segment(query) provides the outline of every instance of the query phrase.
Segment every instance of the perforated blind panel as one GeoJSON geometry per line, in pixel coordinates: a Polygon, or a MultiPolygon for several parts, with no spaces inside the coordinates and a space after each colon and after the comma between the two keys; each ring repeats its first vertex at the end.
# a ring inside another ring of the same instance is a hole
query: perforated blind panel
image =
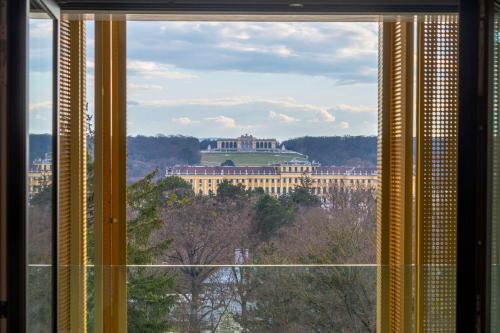
{"type": "Polygon", "coordinates": [[[379,71],[379,130],[378,153],[379,177],[378,202],[377,220],[379,273],[378,278],[378,332],[408,332],[411,328],[411,298],[412,285],[411,281],[412,199],[412,136],[413,82],[413,23],[406,21],[382,23],[379,71]]]}
{"type": "Polygon", "coordinates": [[[456,270],[456,229],[457,207],[457,145],[458,123],[458,16],[425,16],[420,19],[418,44],[419,48],[417,117],[418,163],[418,202],[417,223],[418,227],[417,252],[418,273],[417,294],[417,332],[455,332],[456,270]]]}
{"type": "Polygon", "coordinates": [[[500,328],[500,299],[499,295],[500,291],[499,285],[500,281],[500,204],[500,130],[500,106],[499,102],[500,94],[500,74],[499,70],[500,56],[500,40],[498,36],[500,32],[500,9],[497,4],[495,9],[494,20],[493,60],[492,67],[493,71],[492,84],[492,106],[490,136],[492,145],[491,158],[491,170],[490,174],[491,184],[491,277],[491,306],[490,310],[491,316],[491,332],[497,332],[500,328]]]}
{"type": "Polygon", "coordinates": [[[84,332],[86,328],[86,179],[86,169],[85,78],[86,74],[85,65],[85,24],[81,21],[68,21],[62,20],[60,24],[60,69],[59,114],[59,174],[58,191],[59,199],[58,258],[58,307],[57,330],[64,332],[84,332]]]}

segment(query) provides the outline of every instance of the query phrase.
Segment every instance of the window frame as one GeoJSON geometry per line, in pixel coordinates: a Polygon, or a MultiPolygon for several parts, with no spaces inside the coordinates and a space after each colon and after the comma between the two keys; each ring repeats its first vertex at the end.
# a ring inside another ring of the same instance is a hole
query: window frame
{"type": "Polygon", "coordinates": [[[5,56],[6,66],[2,76],[6,78],[8,83],[5,87],[7,109],[0,111],[5,122],[5,133],[0,136],[1,143],[5,150],[5,158],[0,159],[1,179],[0,183],[1,191],[2,211],[0,220],[2,237],[6,244],[0,248],[1,256],[6,262],[0,268],[0,280],[4,281],[2,294],[0,320],[0,331],[27,332],[27,301],[28,263],[27,259],[28,205],[28,154],[29,150],[28,87],[29,81],[28,58],[30,7],[32,3],[37,10],[47,14],[53,23],[52,38],[52,141],[53,166],[52,177],[52,219],[51,224],[52,278],[51,282],[52,294],[51,324],[53,332],[56,332],[55,322],[57,317],[57,234],[57,162],[58,142],[57,138],[58,124],[58,94],[59,30],[60,8],[54,0],[19,0],[6,3],[3,9],[8,18],[4,23],[6,28],[6,49],[2,52],[5,56]]]}
{"type": "MultiPolygon", "coordinates": [[[[480,30],[478,21],[492,19],[479,13],[480,0],[470,1],[466,0],[378,1],[360,0],[347,3],[343,1],[320,1],[308,0],[295,3],[280,0],[272,2],[263,0],[234,2],[230,0],[214,1],[149,1],[132,0],[119,2],[110,0],[97,1],[87,0],[36,0],[44,5],[53,16],[54,26],[58,27],[59,8],[64,14],[105,11],[118,11],[132,13],[192,13],[196,14],[219,13],[276,13],[281,15],[292,14],[296,15],[335,13],[363,14],[432,12],[436,13],[457,12],[460,4],[460,50],[459,71],[461,78],[459,85],[460,108],[458,185],[457,294],[457,328],[464,331],[473,325],[477,317],[483,320],[487,311],[485,273],[487,258],[486,218],[487,186],[485,173],[487,156],[484,133],[479,127],[488,125],[487,117],[475,117],[473,110],[480,108],[483,112],[487,107],[484,98],[478,103],[475,88],[489,79],[484,67],[477,68],[467,64],[479,62],[476,46],[478,35],[485,41],[484,30],[480,30]],[[474,296],[479,297],[479,314],[475,312],[474,296]],[[478,165],[470,165],[471,160],[479,160],[478,165]]],[[[6,184],[1,184],[13,198],[8,201],[17,207],[7,217],[20,221],[19,226],[10,230],[7,251],[9,261],[6,273],[9,279],[23,282],[26,278],[26,213],[19,212],[26,208],[27,191],[26,187],[27,163],[25,154],[20,153],[2,164],[8,171],[8,178],[14,177],[6,184]],[[6,164],[26,166],[16,171],[6,164]]],[[[25,0],[10,8],[8,24],[21,29],[9,29],[9,39],[13,39],[8,55],[10,60],[14,57],[23,60],[17,73],[18,79],[8,86],[9,106],[24,111],[9,120],[9,126],[26,133],[27,100],[27,73],[23,76],[23,65],[27,60],[27,8],[29,1],[25,0]]],[[[8,290],[9,308],[9,327],[21,327],[26,321],[26,283],[8,290]]],[[[58,119],[57,95],[58,91],[58,51],[58,31],[54,28],[54,120],[58,119]]],[[[53,175],[55,204],[53,208],[54,215],[53,248],[53,263],[57,263],[57,171],[58,163],[54,163],[53,175]]],[[[9,130],[6,141],[15,143],[21,153],[27,150],[27,138],[9,130]]],[[[58,136],[54,135],[54,158],[57,158],[58,136]]],[[[14,77],[13,69],[8,68],[9,78],[14,77]]],[[[57,134],[58,124],[55,120],[53,132],[57,134]]],[[[492,4],[493,0],[483,0],[482,3],[492,4]]],[[[488,53],[479,55],[488,60],[488,53]]],[[[57,297],[53,297],[53,302],[57,302],[57,297]]],[[[57,306],[53,306],[53,311],[57,311],[57,306]]],[[[53,268],[57,273],[57,264],[53,268]]],[[[57,280],[52,284],[57,287],[57,280]]]]}
{"type": "Polygon", "coordinates": [[[37,5],[49,16],[52,21],[52,199],[51,215],[52,220],[51,227],[51,244],[52,260],[51,295],[52,299],[51,310],[51,324],[53,332],[57,332],[58,302],[58,244],[59,239],[58,226],[59,207],[58,186],[59,175],[58,171],[59,159],[59,57],[59,29],[61,14],[60,8],[54,0],[31,0],[31,2],[37,5]]]}

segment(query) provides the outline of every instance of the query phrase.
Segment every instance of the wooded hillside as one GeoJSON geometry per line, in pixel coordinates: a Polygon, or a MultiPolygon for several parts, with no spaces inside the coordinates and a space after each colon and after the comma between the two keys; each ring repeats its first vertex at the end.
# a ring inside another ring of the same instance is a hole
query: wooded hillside
{"type": "Polygon", "coordinates": [[[350,165],[354,166],[361,165],[367,166],[376,164],[377,148],[377,137],[373,136],[343,136],[321,137],[313,137],[308,136],[287,140],[281,143],[288,149],[307,155],[310,161],[313,160],[319,162],[323,165],[350,165]]]}

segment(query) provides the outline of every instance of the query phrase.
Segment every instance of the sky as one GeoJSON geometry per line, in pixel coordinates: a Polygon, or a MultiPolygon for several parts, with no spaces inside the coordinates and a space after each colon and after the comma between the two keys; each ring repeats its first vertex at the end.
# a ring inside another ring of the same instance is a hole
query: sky
{"type": "MultiPolygon", "coordinates": [[[[188,135],[201,138],[216,137],[234,137],[247,133],[259,137],[285,139],[307,135],[377,135],[377,57],[378,29],[376,23],[347,23],[303,22],[299,23],[231,22],[127,22],[127,130],[129,135],[188,135]]],[[[50,65],[44,64],[44,56],[50,55],[42,44],[44,29],[38,26],[29,30],[33,41],[30,53],[38,55],[30,68],[33,75],[33,86],[39,90],[30,94],[31,119],[40,118],[46,112],[49,95],[42,93],[50,65]]],[[[93,25],[88,23],[88,88],[89,108],[93,109],[93,25]]],[[[33,131],[44,132],[44,123],[39,120],[33,131]]]]}
{"type": "Polygon", "coordinates": [[[39,134],[52,132],[52,34],[52,20],[45,19],[30,20],[29,35],[29,132],[39,134]]]}

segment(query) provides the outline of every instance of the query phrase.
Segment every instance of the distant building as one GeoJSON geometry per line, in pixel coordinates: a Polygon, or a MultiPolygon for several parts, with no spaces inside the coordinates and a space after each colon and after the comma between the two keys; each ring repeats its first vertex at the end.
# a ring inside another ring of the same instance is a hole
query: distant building
{"type": "Polygon", "coordinates": [[[46,154],[45,159],[38,159],[34,160],[30,169],[28,173],[28,187],[29,191],[28,193],[30,199],[35,195],[41,192],[47,186],[51,185],[52,181],[52,160],[49,154],[46,154]]]}
{"type": "Polygon", "coordinates": [[[237,138],[231,139],[221,139],[217,140],[217,147],[209,149],[212,151],[226,152],[233,151],[242,152],[275,151],[279,150],[279,146],[276,139],[260,139],[256,138],[251,135],[246,134],[237,138]]]}
{"type": "Polygon", "coordinates": [[[210,193],[216,194],[218,185],[225,181],[234,184],[240,184],[249,189],[262,188],[266,193],[278,196],[292,192],[297,186],[301,186],[304,179],[308,177],[311,181],[310,187],[314,195],[326,195],[333,186],[345,187],[360,187],[375,188],[377,184],[377,173],[376,168],[367,168],[323,166],[317,163],[294,161],[284,163],[258,167],[244,166],[175,166],[167,170],[166,176],[178,176],[192,184],[194,192],[206,195],[210,193]]]}

